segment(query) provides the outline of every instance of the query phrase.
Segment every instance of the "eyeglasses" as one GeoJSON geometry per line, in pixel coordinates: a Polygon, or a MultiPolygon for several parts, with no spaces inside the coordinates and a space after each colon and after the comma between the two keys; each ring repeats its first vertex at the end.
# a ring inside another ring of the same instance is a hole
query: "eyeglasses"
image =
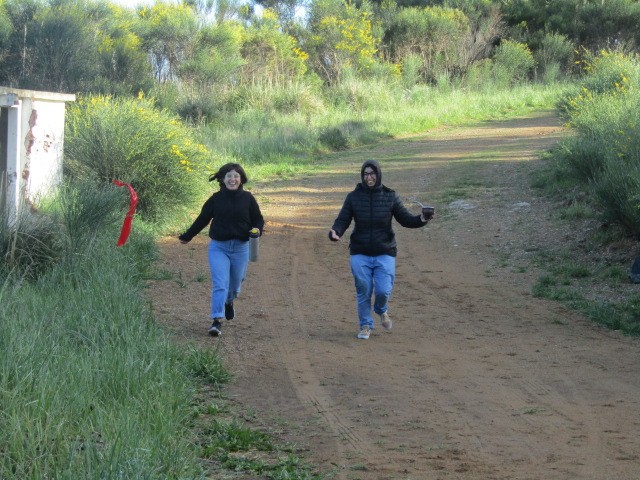
{"type": "Polygon", "coordinates": [[[363,174],[364,177],[371,176],[376,176],[376,172],[374,171],[365,171],[363,174]]]}

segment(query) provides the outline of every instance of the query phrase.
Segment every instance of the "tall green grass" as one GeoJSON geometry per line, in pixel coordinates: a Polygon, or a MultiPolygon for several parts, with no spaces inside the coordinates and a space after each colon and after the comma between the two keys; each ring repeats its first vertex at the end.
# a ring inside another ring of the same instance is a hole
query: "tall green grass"
{"type": "Polygon", "coordinates": [[[16,289],[7,281],[0,292],[2,307],[0,311],[0,451],[0,478],[198,478],[199,468],[184,425],[193,392],[178,359],[177,351],[153,322],[137,280],[139,274],[134,261],[104,238],[92,244],[92,248],[78,253],[83,258],[69,269],[64,264],[50,271],[36,282],[24,284],[16,289]]]}
{"type": "Polygon", "coordinates": [[[123,249],[116,246],[121,218],[116,222],[122,198],[116,188],[101,188],[87,185],[63,186],[58,197],[36,214],[23,213],[9,226],[2,221],[0,238],[16,239],[3,244],[5,259],[15,244],[25,246],[13,268],[2,270],[0,296],[0,478],[198,478],[202,473],[186,425],[194,390],[176,349],[154,322],[142,289],[142,277],[154,256],[153,237],[138,228],[123,249]],[[39,245],[38,249],[26,248],[31,244],[39,245]]]}
{"type": "Polygon", "coordinates": [[[253,173],[260,175],[288,175],[314,165],[313,158],[320,153],[346,149],[392,137],[419,132],[442,125],[453,125],[484,120],[517,116],[536,110],[552,108],[570,87],[566,84],[538,85],[523,85],[508,89],[498,90],[489,88],[473,91],[417,85],[409,89],[403,88],[400,82],[395,83],[385,79],[351,79],[328,91],[304,90],[306,100],[290,110],[276,107],[277,91],[258,90],[256,96],[260,101],[243,103],[243,109],[226,115],[224,119],[203,127],[203,138],[209,149],[219,155],[234,158],[250,166],[253,173]]]}

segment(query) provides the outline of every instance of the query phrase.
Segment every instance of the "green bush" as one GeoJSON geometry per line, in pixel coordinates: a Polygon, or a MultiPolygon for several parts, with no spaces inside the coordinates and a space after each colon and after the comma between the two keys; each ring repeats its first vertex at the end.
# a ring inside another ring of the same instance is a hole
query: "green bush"
{"type": "Polygon", "coordinates": [[[494,80],[500,85],[506,86],[521,83],[527,79],[535,63],[532,53],[526,45],[521,43],[505,40],[501,44],[496,50],[493,60],[493,70],[494,80]]]}
{"type": "Polygon", "coordinates": [[[207,149],[196,140],[194,131],[183,124],[178,117],[163,110],[157,110],[149,99],[114,99],[106,97],[87,97],[72,105],[69,110],[65,136],[65,154],[64,165],[65,173],[70,179],[109,183],[116,179],[132,184],[138,195],[138,210],[143,217],[159,221],[168,217],[182,206],[191,204],[196,198],[199,202],[198,191],[202,184],[197,180],[206,178],[205,169],[209,154],[207,149]]]}
{"type": "Polygon", "coordinates": [[[565,74],[570,70],[573,57],[574,47],[572,43],[563,35],[552,33],[546,33],[542,39],[540,47],[534,55],[536,64],[540,75],[545,83],[550,83],[558,80],[561,75],[565,74]]]}
{"type": "Polygon", "coordinates": [[[10,273],[13,280],[25,278],[31,281],[36,280],[62,261],[74,262],[78,258],[83,261],[84,251],[97,240],[104,237],[110,238],[115,247],[123,219],[128,209],[128,193],[114,185],[97,185],[93,182],[72,184],[67,182],[58,189],[54,196],[42,200],[39,211],[35,212],[26,209],[18,213],[16,220],[8,227],[5,219],[0,219],[0,254],[5,260],[2,265],[3,273],[1,277],[6,278],[10,273]]]}
{"type": "Polygon", "coordinates": [[[578,134],[564,142],[557,155],[574,173],[576,179],[589,189],[599,204],[605,221],[623,226],[629,234],[640,238],[640,99],[638,95],[640,88],[640,65],[637,57],[607,52],[602,52],[585,64],[586,74],[580,91],[569,96],[563,103],[570,124],[578,134]]]}
{"type": "Polygon", "coordinates": [[[407,54],[402,60],[402,83],[405,88],[410,88],[417,84],[420,80],[420,73],[423,62],[421,56],[414,54],[407,54]]]}
{"type": "Polygon", "coordinates": [[[0,254],[3,260],[0,264],[0,279],[4,280],[9,277],[17,279],[35,280],[59,261],[64,249],[64,241],[60,226],[49,216],[31,212],[26,209],[20,211],[10,225],[7,224],[7,218],[0,214],[0,254]]]}
{"type": "Polygon", "coordinates": [[[584,70],[586,74],[582,83],[585,91],[595,94],[619,92],[632,85],[638,85],[638,81],[640,77],[640,65],[638,61],[638,57],[634,55],[626,55],[621,53],[605,51],[603,50],[596,55],[586,54],[582,62],[584,70]]]}

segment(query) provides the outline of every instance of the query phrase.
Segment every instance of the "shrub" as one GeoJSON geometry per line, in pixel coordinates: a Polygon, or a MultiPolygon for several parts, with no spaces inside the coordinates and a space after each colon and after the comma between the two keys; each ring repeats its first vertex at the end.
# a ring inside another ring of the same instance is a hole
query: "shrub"
{"type": "Polygon", "coordinates": [[[640,85],[640,66],[636,57],[601,51],[599,56],[585,62],[586,75],[580,92],[571,96],[565,101],[565,108],[570,124],[577,132],[577,136],[565,141],[558,157],[566,162],[579,180],[589,187],[599,203],[606,221],[621,225],[633,236],[640,238],[640,105],[638,93],[640,85]]]}
{"type": "Polygon", "coordinates": [[[638,85],[638,81],[640,76],[640,65],[636,56],[631,56],[616,52],[610,52],[604,50],[595,55],[587,53],[582,61],[582,65],[586,75],[583,81],[583,88],[587,91],[593,94],[598,94],[623,90],[631,85],[638,85]]]}
{"type": "Polygon", "coordinates": [[[70,179],[109,183],[116,179],[132,184],[138,195],[138,210],[146,218],[160,220],[167,217],[181,206],[193,202],[201,183],[196,179],[207,177],[203,174],[208,156],[207,148],[196,141],[194,131],[185,126],[178,118],[164,110],[155,109],[151,101],[144,99],[114,99],[107,97],[87,97],[70,106],[65,134],[65,173],[70,179]]]}
{"type": "Polygon", "coordinates": [[[0,253],[4,259],[2,277],[7,277],[10,273],[14,280],[23,278],[31,281],[36,280],[63,260],[74,262],[77,256],[82,257],[88,246],[100,237],[111,235],[115,247],[122,219],[127,210],[128,202],[123,189],[119,189],[113,185],[97,185],[93,183],[71,184],[67,182],[57,192],[55,196],[43,200],[39,211],[35,212],[24,209],[18,214],[17,219],[8,226],[5,218],[0,219],[0,253]]]}
{"type": "Polygon", "coordinates": [[[508,86],[519,83],[527,79],[529,74],[535,63],[532,53],[526,45],[521,43],[505,40],[501,44],[497,49],[493,59],[493,64],[494,80],[500,85],[508,86]]]}
{"type": "Polygon", "coordinates": [[[24,279],[31,281],[36,279],[51,268],[61,257],[64,243],[60,226],[51,217],[31,212],[24,208],[17,215],[15,220],[8,226],[7,219],[0,215],[0,252],[3,260],[0,267],[0,278],[4,279],[10,276],[15,279],[24,279]]]}
{"type": "Polygon", "coordinates": [[[413,54],[407,54],[402,60],[402,83],[405,88],[410,88],[417,84],[420,80],[420,72],[423,63],[422,59],[419,55],[413,54]]]}
{"type": "Polygon", "coordinates": [[[545,83],[550,83],[556,81],[560,75],[567,72],[571,64],[574,50],[573,44],[563,35],[551,33],[553,34],[545,34],[541,41],[540,48],[536,51],[535,58],[535,62],[545,83]]]}

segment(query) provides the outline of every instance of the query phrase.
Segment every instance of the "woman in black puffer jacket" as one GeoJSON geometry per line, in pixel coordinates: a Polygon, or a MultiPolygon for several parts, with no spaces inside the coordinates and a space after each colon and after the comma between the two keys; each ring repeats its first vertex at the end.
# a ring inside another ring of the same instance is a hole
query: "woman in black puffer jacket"
{"type": "Polygon", "coordinates": [[[395,234],[392,228],[392,219],[396,219],[401,226],[409,228],[421,228],[433,217],[433,212],[425,212],[419,215],[413,215],[406,208],[395,191],[382,184],[382,174],[379,164],[374,160],[366,160],[361,168],[361,181],[352,192],[348,194],[340,211],[329,233],[330,240],[339,241],[354,219],[355,225],[350,240],[350,263],[356,286],[359,327],[358,339],[368,339],[374,324],[371,311],[371,298],[374,294],[373,310],[380,318],[382,327],[387,330],[391,330],[392,322],[388,314],[388,301],[392,291],[395,277],[395,259],[397,252],[395,234]]]}

